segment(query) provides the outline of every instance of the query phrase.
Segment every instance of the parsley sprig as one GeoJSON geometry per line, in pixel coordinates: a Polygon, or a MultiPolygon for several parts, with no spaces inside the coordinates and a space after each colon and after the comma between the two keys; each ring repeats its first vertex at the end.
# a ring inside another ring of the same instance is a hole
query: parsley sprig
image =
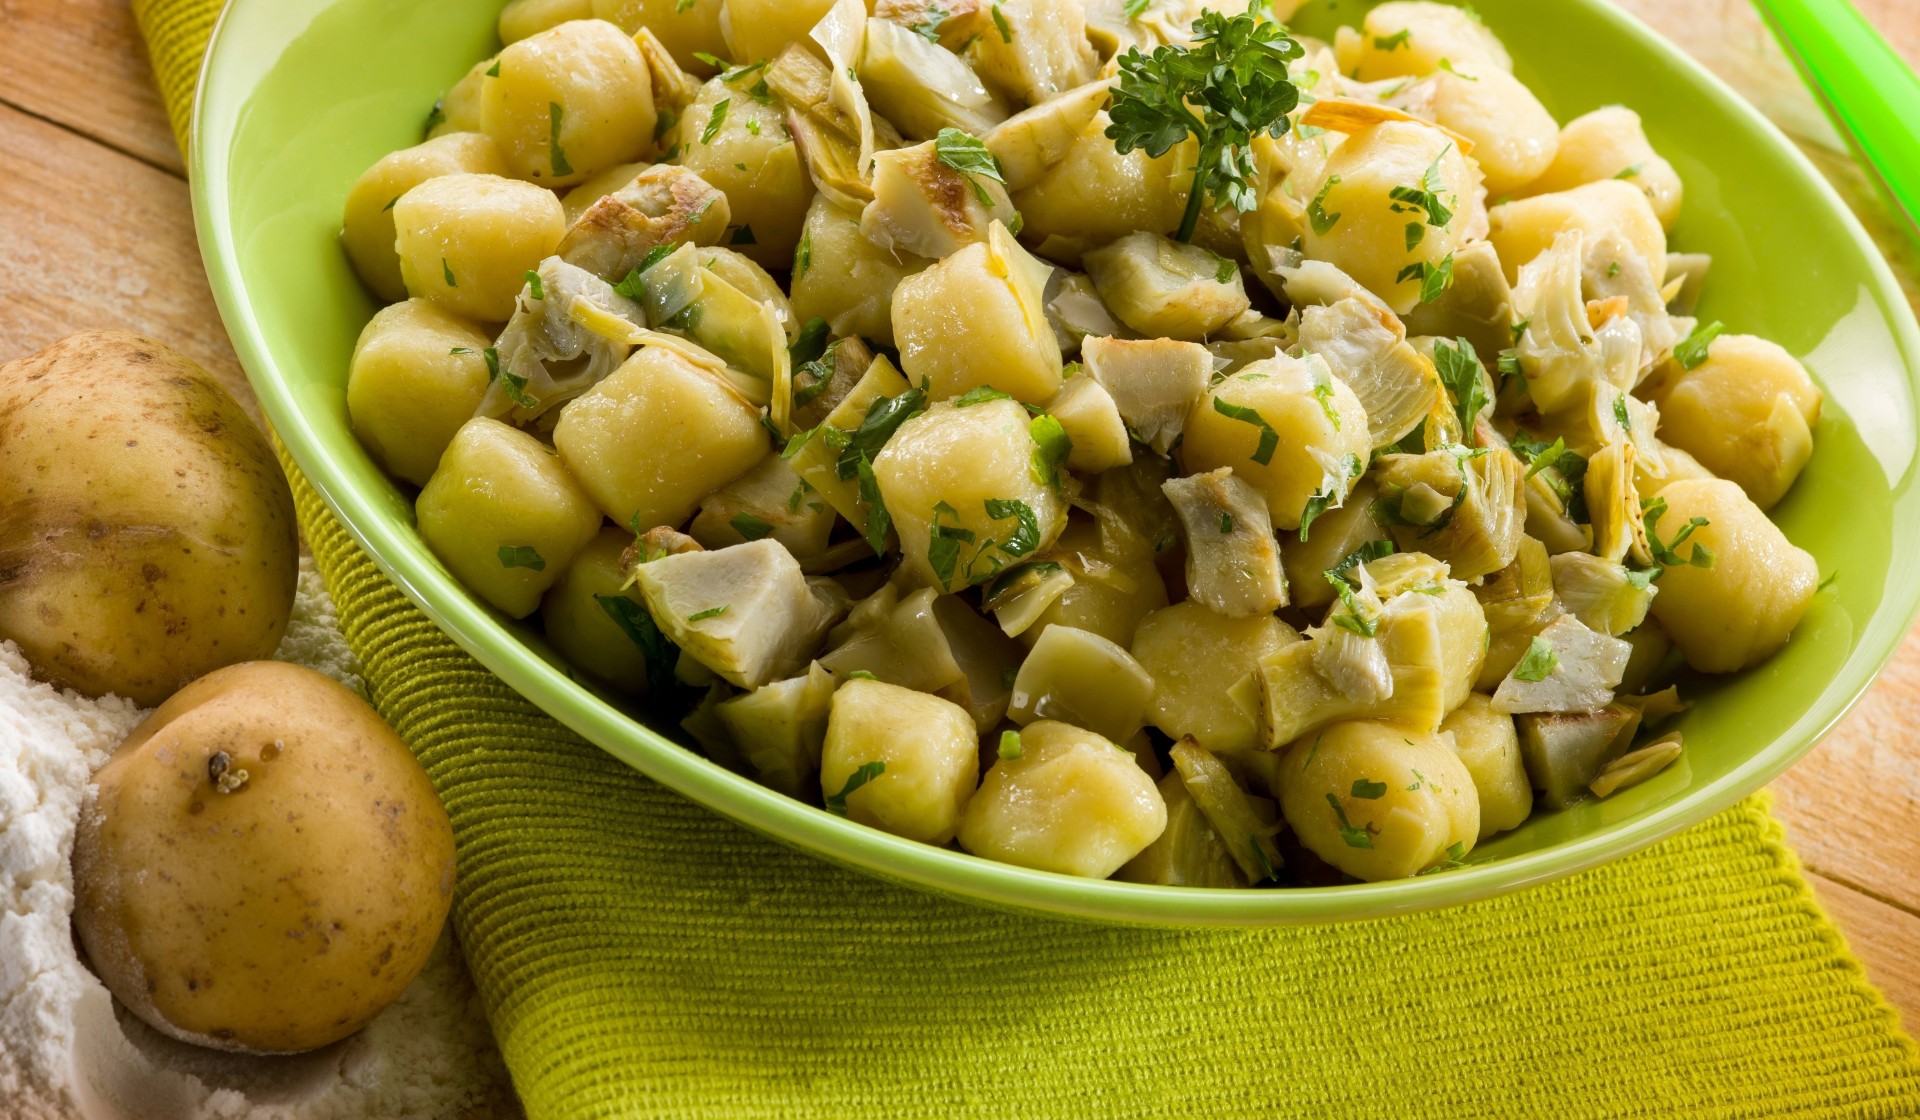
{"type": "Polygon", "coordinates": [[[1205,199],[1243,211],[1255,209],[1253,136],[1264,133],[1276,139],[1286,132],[1300,95],[1289,79],[1287,64],[1304,52],[1282,27],[1250,11],[1230,18],[1208,9],[1194,23],[1190,46],[1161,45],[1148,55],[1133,47],[1118,59],[1120,77],[1113,93],[1107,135],[1122,154],[1141,148],[1157,158],[1191,135],[1199,144],[1188,202],[1176,236],[1182,242],[1191,240],[1205,199]]]}

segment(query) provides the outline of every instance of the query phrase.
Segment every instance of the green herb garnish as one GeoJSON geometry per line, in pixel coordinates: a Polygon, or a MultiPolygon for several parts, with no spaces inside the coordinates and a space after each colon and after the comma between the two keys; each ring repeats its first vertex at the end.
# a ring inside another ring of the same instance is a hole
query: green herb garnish
{"type": "Polygon", "coordinates": [[[714,105],[709,118],[701,134],[700,144],[710,146],[726,119],[730,104],[730,98],[720,100],[714,105]]]}
{"type": "Polygon", "coordinates": [[[1329,792],[1325,795],[1336,816],[1339,833],[1343,841],[1350,847],[1362,849],[1371,849],[1374,845],[1370,828],[1356,828],[1351,825],[1336,794],[1329,792]]]}
{"type": "Polygon", "coordinates": [[[537,271],[529,269],[525,272],[524,277],[532,299],[544,301],[544,291],[542,279],[537,271]]]}
{"type": "Polygon", "coordinates": [[[954,407],[961,408],[996,400],[1012,399],[1012,395],[989,385],[981,385],[974,388],[954,400],[954,407]]]}
{"type": "Polygon", "coordinates": [[[523,568],[535,571],[543,571],[547,563],[534,546],[520,546],[501,546],[497,553],[500,564],[505,568],[523,568]]]}
{"type": "Polygon", "coordinates": [[[1019,760],[1023,755],[1023,743],[1019,732],[1014,730],[1006,730],[1001,733],[997,748],[998,758],[1010,760],[1019,760]]]}
{"type": "Polygon", "coordinates": [[[750,513],[742,512],[730,519],[729,524],[747,540],[752,541],[762,539],[771,535],[775,528],[772,524],[750,513]]]}
{"type": "Polygon", "coordinates": [[[843,817],[847,816],[847,798],[854,792],[885,771],[886,763],[878,760],[865,763],[856,769],[849,777],[839,792],[825,796],[825,808],[830,812],[843,817]]]}
{"type": "Polygon", "coordinates": [[[1235,405],[1216,396],[1212,401],[1213,410],[1219,414],[1254,426],[1260,433],[1255,451],[1250,456],[1252,461],[1261,465],[1269,465],[1278,444],[1278,433],[1256,409],[1247,406],[1235,405]]]}
{"type": "Polygon", "coordinates": [[[1710,324],[1703,325],[1697,324],[1685,340],[1675,345],[1673,353],[1684,369],[1693,370],[1708,360],[1711,342],[1727,329],[1721,321],[1715,321],[1710,324]]]}
{"type": "Polygon", "coordinates": [[[715,607],[708,608],[686,616],[686,622],[693,623],[722,616],[726,614],[731,604],[723,604],[715,607]]]}
{"type": "Polygon", "coordinates": [[[1391,52],[1409,44],[1411,33],[1411,28],[1405,28],[1387,37],[1374,37],[1373,44],[1376,49],[1391,52]]]}
{"type": "Polygon", "coordinates": [[[1642,518],[1650,554],[1660,569],[1689,565],[1702,568],[1712,568],[1715,554],[1706,545],[1696,542],[1688,555],[1683,558],[1677,550],[1698,529],[1710,525],[1709,518],[1694,516],[1677,531],[1671,541],[1662,544],[1656,533],[1657,522],[1668,510],[1668,504],[1664,498],[1657,497],[1642,501],[1642,518]]]}
{"type": "Polygon", "coordinates": [[[996,3],[991,6],[991,14],[992,20],[1004,44],[1010,44],[1012,40],[1012,31],[1008,22],[1001,9],[1000,5],[996,3]]]}
{"type": "Polygon", "coordinates": [[[564,110],[557,102],[550,102],[550,163],[555,176],[565,176],[573,173],[573,169],[567,159],[561,144],[564,110]]]}
{"type": "Polygon", "coordinates": [[[675,684],[674,668],[678,657],[678,647],[663,635],[645,607],[624,595],[597,595],[593,597],[603,611],[641,651],[647,666],[649,687],[656,694],[665,692],[675,684]]]}
{"type": "Polygon", "coordinates": [[[1341,182],[1341,177],[1336,175],[1328,178],[1308,205],[1306,210],[1312,230],[1317,235],[1324,236],[1337,224],[1343,215],[1339,211],[1328,215],[1323,206],[1324,201],[1331,189],[1341,182]]]}
{"type": "Polygon", "coordinates": [[[939,130],[935,142],[935,152],[938,160],[964,177],[983,207],[991,208],[995,203],[980,182],[981,178],[1005,184],[1004,176],[997,160],[980,139],[957,128],[946,127],[939,130]]]}
{"type": "Polygon", "coordinates": [[[1032,418],[1028,431],[1036,446],[1030,460],[1030,474],[1039,484],[1058,488],[1060,484],[1060,469],[1071,453],[1072,442],[1058,418],[1044,413],[1032,418]]]}
{"type": "Polygon", "coordinates": [[[1464,439],[1471,444],[1476,421],[1482,410],[1491,403],[1482,375],[1482,368],[1473,344],[1465,337],[1458,337],[1453,345],[1438,340],[1434,345],[1433,353],[1440,380],[1453,401],[1464,439]]]}
{"type": "Polygon", "coordinates": [[[1525,653],[1512,671],[1512,676],[1518,680],[1532,682],[1542,681],[1558,667],[1558,657],[1551,643],[1535,635],[1525,653]]]}
{"type": "Polygon", "coordinates": [[[1351,787],[1350,796],[1357,799],[1376,800],[1384,797],[1388,787],[1386,783],[1362,778],[1354,781],[1351,787]]]}
{"type": "Polygon", "coordinates": [[[928,563],[944,587],[951,583],[957,566],[962,544],[972,544],[976,538],[974,531],[954,525],[942,525],[943,519],[958,520],[958,511],[944,500],[935,504],[927,551],[928,563]]]}

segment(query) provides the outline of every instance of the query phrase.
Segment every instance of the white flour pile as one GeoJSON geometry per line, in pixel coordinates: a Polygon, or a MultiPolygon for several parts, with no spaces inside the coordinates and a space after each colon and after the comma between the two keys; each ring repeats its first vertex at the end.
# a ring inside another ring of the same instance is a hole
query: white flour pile
{"type": "MultiPolygon", "coordinates": [[[[94,701],[35,682],[13,643],[0,643],[0,1115],[9,1120],[492,1120],[520,1115],[464,966],[445,936],[421,976],[399,1001],[352,1038],[311,1053],[285,1058],[256,1058],[205,1051],[160,1035],[118,1009],[101,983],[79,961],[70,928],[74,889],[69,863],[76,821],[91,773],[145,713],[123,698],[94,701]]],[[[304,557],[294,615],[277,657],[308,666],[361,690],[323,585],[304,557]]]]}

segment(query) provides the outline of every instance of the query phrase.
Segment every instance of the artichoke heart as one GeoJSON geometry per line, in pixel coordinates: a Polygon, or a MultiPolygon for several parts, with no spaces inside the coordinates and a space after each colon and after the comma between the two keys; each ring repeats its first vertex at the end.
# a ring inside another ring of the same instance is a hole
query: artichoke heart
{"type": "Polygon", "coordinates": [[[1082,85],[1004,119],[983,134],[983,141],[1000,165],[1008,190],[1013,191],[1030,186],[1064,157],[1110,97],[1111,80],[1101,80],[1082,85]]]}
{"type": "Polygon", "coordinates": [[[638,565],[631,574],[658,626],[685,654],[738,687],[753,688],[793,675],[804,667],[823,636],[846,608],[828,581],[809,582],[795,559],[777,541],[758,540],[717,550],[679,553],[638,565]]]}
{"type": "Polygon", "coordinates": [[[1496,572],[1514,562],[1525,524],[1524,469],[1512,452],[1502,447],[1472,449],[1449,447],[1419,455],[1399,454],[1384,456],[1378,461],[1377,479],[1383,496],[1378,507],[1391,535],[1402,549],[1423,551],[1446,561],[1456,579],[1471,580],[1496,572]],[[1429,518],[1417,499],[1435,494],[1447,500],[1446,508],[1429,518]]]}
{"type": "Polygon", "coordinates": [[[1116,872],[1115,878],[1127,882],[1168,886],[1235,888],[1247,885],[1223,839],[1188,792],[1179,772],[1166,775],[1157,785],[1167,809],[1167,825],[1161,836],[1116,872]]]}
{"type": "Polygon", "coordinates": [[[1505,713],[1568,712],[1596,712],[1611,702],[1632,653],[1629,643],[1589,628],[1573,615],[1564,613],[1532,640],[1530,648],[1493,694],[1493,709],[1505,713]]]}
{"type": "Polygon", "coordinates": [[[1082,355],[1087,375],[1109,392],[1131,434],[1159,454],[1168,454],[1183,432],[1187,415],[1195,401],[1206,393],[1213,368],[1212,355],[1200,344],[1169,339],[1127,340],[1110,337],[1089,337],[1082,341],[1082,355]]]}
{"type": "Polygon", "coordinates": [[[912,139],[931,140],[944,128],[954,128],[978,136],[1007,119],[1006,105],[986,88],[967,63],[951,51],[892,21],[876,19],[868,21],[866,44],[858,69],[867,98],[874,110],[912,139]]]}
{"type": "Polygon", "coordinates": [[[1248,882],[1260,882],[1271,878],[1284,862],[1272,839],[1279,830],[1270,806],[1264,819],[1254,808],[1254,801],[1239,785],[1226,765],[1189,735],[1172,747],[1170,755],[1184,789],[1226,845],[1228,852],[1248,882]]]}
{"type": "Polygon", "coordinates": [[[1649,565],[1652,561],[1642,517],[1641,502],[1636,481],[1637,451],[1632,443],[1623,442],[1608,445],[1589,461],[1584,482],[1584,493],[1591,520],[1594,554],[1618,564],[1630,555],[1640,565],[1649,565]]]}
{"type": "Polygon", "coordinates": [[[1596,329],[1590,320],[1583,292],[1584,234],[1576,228],[1557,234],[1551,248],[1520,268],[1513,294],[1514,309],[1524,327],[1516,348],[1521,370],[1535,406],[1545,414],[1586,402],[1585,385],[1602,382],[1626,391],[1639,381],[1641,343],[1639,327],[1629,316],[1614,317],[1596,329]]]}
{"type": "Polygon", "coordinates": [[[1550,559],[1553,591],[1566,611],[1592,630],[1614,637],[1619,637],[1641,625],[1658,590],[1649,572],[1632,572],[1618,564],[1588,553],[1565,553],[1550,559]]]}
{"type": "Polygon", "coordinates": [[[1624,312],[1638,328],[1640,346],[1633,384],[1638,384],[1671,349],[1678,340],[1661,286],[1656,280],[1646,259],[1617,234],[1608,234],[1589,243],[1585,248],[1582,271],[1584,292],[1589,301],[1624,301],[1624,312]]]}
{"type": "Polygon", "coordinates": [[[1396,444],[1422,423],[1433,408],[1440,385],[1433,363],[1406,341],[1405,328],[1393,313],[1375,301],[1347,297],[1325,306],[1307,306],[1300,310],[1299,342],[1306,350],[1323,358],[1331,371],[1355,393],[1366,412],[1373,449],[1396,444]]]}
{"type": "Polygon", "coordinates": [[[659,246],[686,243],[711,246],[720,240],[732,217],[726,196],[689,168],[662,164],[645,169],[630,183],[600,198],[575,221],[559,245],[558,255],[568,263],[584,269],[609,282],[618,282],[640,267],[659,246]]]}
{"type": "Polygon", "coordinates": [[[1142,729],[1155,686],[1153,676],[1125,649],[1110,640],[1081,629],[1057,624],[1047,627],[1020,666],[1012,686],[1008,718],[1022,726],[1041,720],[1058,720],[1093,732],[1118,744],[1142,729]]]}
{"type": "Polygon", "coordinates": [[[1223,467],[1211,472],[1170,480],[1162,487],[1183,525],[1187,547],[1186,574],[1190,597],[1226,616],[1239,618],[1267,614],[1287,604],[1287,586],[1280,562],[1280,552],[1262,493],[1234,475],[1231,467],[1223,467]]]}
{"type": "Polygon", "coordinates": [[[805,675],[778,682],[718,702],[712,709],[731,741],[764,784],[789,796],[802,797],[818,769],[835,685],[834,678],[816,661],[805,675]]]}
{"type": "Polygon", "coordinates": [[[1003,186],[987,176],[959,171],[941,159],[935,140],[876,154],[872,176],[873,201],[867,204],[861,216],[861,233],[882,249],[931,258],[945,258],[969,244],[985,242],[991,223],[1015,221],[1015,212],[1003,186]]]}
{"type": "Polygon", "coordinates": [[[534,298],[535,282],[529,281],[517,299],[514,313],[494,347],[499,374],[491,379],[475,414],[526,424],[583,393],[613,372],[627,358],[631,343],[628,336],[646,320],[642,308],[587,271],[550,256],[537,270],[539,298],[534,298]],[[608,324],[599,331],[585,323],[608,324]]]}
{"type": "Polygon", "coordinates": [[[1223,328],[1250,307],[1240,270],[1230,262],[1205,249],[1147,231],[1137,231],[1085,255],[1084,264],[1104,303],[1124,324],[1141,335],[1199,341],[1223,328]]]}

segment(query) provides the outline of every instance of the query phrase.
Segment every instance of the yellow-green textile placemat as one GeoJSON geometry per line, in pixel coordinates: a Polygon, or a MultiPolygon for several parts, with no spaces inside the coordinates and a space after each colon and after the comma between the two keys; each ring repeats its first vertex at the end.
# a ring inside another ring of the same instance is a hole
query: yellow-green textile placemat
{"type": "MultiPolygon", "coordinates": [[[[1920,1058],[1817,905],[1761,801],[1751,801],[1646,852],[1547,887],[1449,911],[1332,928],[1265,931],[1141,931],[1058,924],[969,907],[858,877],[763,840],[649,782],[555,724],[462,653],[381,575],[288,461],[301,521],[377,706],[421,756],[453,816],[461,866],[454,919],[516,1085],[533,1119],[597,1117],[1515,1117],[1920,1116],[1920,1058]]],[[[178,128],[217,3],[212,0],[135,0],[178,128]]]]}

